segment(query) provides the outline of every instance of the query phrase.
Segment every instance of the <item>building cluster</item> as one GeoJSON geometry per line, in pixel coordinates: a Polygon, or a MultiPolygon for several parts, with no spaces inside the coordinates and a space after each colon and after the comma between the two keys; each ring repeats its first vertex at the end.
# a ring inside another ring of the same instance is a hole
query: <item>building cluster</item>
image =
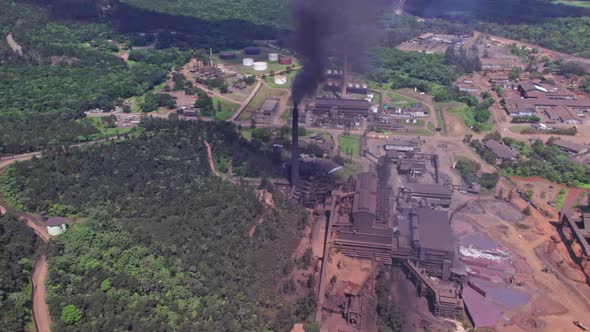
{"type": "Polygon", "coordinates": [[[432,33],[424,33],[419,36],[403,43],[398,46],[399,49],[407,51],[415,51],[429,53],[444,53],[448,47],[459,47],[464,45],[473,36],[465,35],[452,35],[432,33]]]}
{"type": "Polygon", "coordinates": [[[508,146],[501,142],[491,139],[484,142],[484,146],[492,152],[496,156],[498,164],[515,161],[519,154],[519,151],[508,146]]]}
{"type": "Polygon", "coordinates": [[[551,90],[530,81],[522,81],[518,87],[518,91],[521,97],[505,98],[505,106],[507,113],[511,116],[538,116],[544,118],[549,123],[560,123],[572,125],[583,124],[583,119],[590,110],[590,100],[580,99],[573,93],[566,91],[551,90]]]}
{"type": "Polygon", "coordinates": [[[347,127],[359,127],[364,119],[362,118],[367,118],[370,112],[371,106],[370,101],[355,99],[317,98],[307,106],[307,115],[311,120],[312,125],[316,126],[347,127]]]}
{"type": "Polygon", "coordinates": [[[584,154],[588,152],[588,147],[585,145],[569,141],[562,139],[553,140],[550,144],[557,147],[564,152],[575,156],[584,154]]]}
{"type": "Polygon", "coordinates": [[[414,185],[401,189],[397,199],[401,202],[394,212],[393,189],[372,173],[362,173],[357,176],[350,192],[338,191],[333,192],[329,226],[332,230],[330,241],[334,249],[350,257],[370,259],[385,265],[396,264],[402,265],[408,276],[415,284],[420,294],[427,297],[434,313],[441,316],[459,319],[464,314],[464,306],[461,296],[461,281],[465,277],[456,254],[456,246],[447,209],[452,195],[451,187],[436,184],[430,185],[414,185]]]}
{"type": "Polygon", "coordinates": [[[261,106],[257,111],[251,114],[251,119],[256,121],[257,123],[260,122],[266,123],[271,122],[278,109],[279,104],[279,100],[273,99],[266,99],[261,106]]]}

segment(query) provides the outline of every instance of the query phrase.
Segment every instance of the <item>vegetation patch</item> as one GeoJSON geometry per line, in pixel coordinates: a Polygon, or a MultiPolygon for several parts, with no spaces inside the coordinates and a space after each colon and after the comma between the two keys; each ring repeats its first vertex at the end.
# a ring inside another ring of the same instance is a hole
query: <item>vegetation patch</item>
{"type": "Polygon", "coordinates": [[[215,118],[219,120],[226,120],[230,118],[235,112],[239,107],[239,105],[230,102],[224,99],[214,96],[212,98],[214,106],[215,114],[215,118]]]}
{"type": "Polygon", "coordinates": [[[347,135],[339,135],[339,144],[341,151],[350,156],[358,157],[360,152],[360,135],[351,134],[347,135]]]}
{"type": "Polygon", "coordinates": [[[285,301],[274,293],[277,282],[292,265],[290,258],[307,219],[304,212],[275,195],[276,210],[269,214],[250,188],[237,186],[210,175],[207,153],[203,140],[210,142],[216,160],[231,159],[235,175],[267,175],[272,158],[241,138],[232,124],[221,122],[175,121],[149,119],[141,123],[143,134],[121,143],[96,145],[81,149],[48,151],[46,157],[12,165],[5,176],[4,192],[30,211],[48,210],[50,215],[78,215],[86,221],[74,225],[56,240],[54,253],[49,260],[48,302],[56,331],[65,331],[98,329],[111,331],[123,326],[142,331],[179,330],[207,331],[234,331],[289,330],[295,321],[306,321],[314,304],[314,298],[295,303],[285,301]],[[249,231],[263,215],[264,219],[251,238],[249,231]]]}
{"type": "Polygon", "coordinates": [[[0,264],[3,268],[0,271],[0,305],[3,309],[3,313],[0,317],[0,325],[4,331],[24,331],[32,320],[31,305],[31,294],[32,290],[31,279],[31,274],[36,257],[36,251],[40,244],[38,238],[32,230],[13,216],[8,214],[0,218],[0,244],[2,244],[2,250],[0,250],[0,264]]]}

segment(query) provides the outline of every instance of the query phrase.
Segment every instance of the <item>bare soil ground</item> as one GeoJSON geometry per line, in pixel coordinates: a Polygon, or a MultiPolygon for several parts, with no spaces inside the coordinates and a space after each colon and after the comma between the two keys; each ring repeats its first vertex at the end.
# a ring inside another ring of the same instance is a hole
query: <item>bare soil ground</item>
{"type": "MultiPolygon", "coordinates": [[[[585,319],[590,308],[590,289],[584,282],[579,282],[581,272],[569,257],[563,243],[555,244],[548,237],[555,233],[555,228],[550,222],[555,221],[545,217],[534,209],[532,215],[518,221],[504,214],[511,213],[504,202],[488,198],[483,205],[483,209],[467,210],[464,215],[466,221],[510,251],[516,279],[525,282],[521,288],[532,298],[522,307],[506,310],[498,324],[498,330],[513,331],[575,331],[572,321],[585,319]],[[543,266],[549,266],[549,272],[541,272],[543,266]]],[[[515,194],[511,203],[511,209],[518,212],[528,204],[515,194]]],[[[484,199],[477,199],[468,205],[473,206],[478,202],[482,203],[484,199]]]]}
{"type": "Polygon", "coordinates": [[[35,264],[31,278],[33,286],[32,305],[32,310],[35,323],[38,332],[51,332],[51,315],[50,317],[48,306],[45,300],[46,292],[45,283],[48,273],[48,266],[46,260],[46,256],[42,255],[35,264]]]}
{"type": "Polygon", "coordinates": [[[6,40],[8,44],[11,48],[15,54],[22,56],[23,55],[22,48],[14,39],[11,33],[10,33],[6,36],[6,40]]]}

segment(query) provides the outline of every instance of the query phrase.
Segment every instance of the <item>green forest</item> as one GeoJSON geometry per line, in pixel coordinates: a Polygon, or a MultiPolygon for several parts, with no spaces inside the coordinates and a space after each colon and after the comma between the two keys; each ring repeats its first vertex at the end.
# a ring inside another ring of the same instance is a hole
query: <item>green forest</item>
{"type": "Polygon", "coordinates": [[[119,330],[160,331],[287,331],[295,321],[305,321],[310,313],[308,301],[289,303],[276,294],[279,279],[288,274],[293,266],[290,255],[306,222],[305,212],[275,196],[276,209],[267,214],[250,188],[234,185],[210,175],[203,138],[211,143],[216,159],[233,156],[233,163],[254,175],[264,171],[264,155],[254,151],[247,141],[242,140],[233,125],[225,123],[153,120],[145,122],[143,133],[124,142],[120,141],[78,149],[48,150],[43,158],[15,164],[6,171],[3,180],[4,193],[14,206],[31,211],[47,210],[49,215],[76,216],[80,221],[58,238],[49,258],[48,302],[56,331],[119,330]],[[237,160],[241,156],[232,149],[243,149],[252,160],[237,160]],[[264,214],[264,220],[250,238],[249,230],[264,214]]]}
{"type": "Polygon", "coordinates": [[[544,145],[542,141],[535,141],[526,159],[520,161],[514,165],[508,165],[504,170],[507,174],[525,177],[537,176],[542,177],[554,182],[561,183],[571,186],[583,186],[590,183],[590,167],[581,163],[573,162],[568,155],[555,146],[550,146],[544,145]]]}
{"type": "Polygon", "coordinates": [[[547,48],[552,49],[566,53],[573,54],[585,57],[590,57],[590,17],[582,17],[578,18],[565,18],[557,19],[537,24],[519,24],[511,25],[489,24],[482,24],[477,27],[483,31],[488,33],[506,37],[540,45],[547,48]]]}
{"type": "Polygon", "coordinates": [[[283,28],[287,26],[289,10],[288,1],[264,0],[215,0],[193,1],[189,0],[169,1],[145,0],[122,0],[122,2],[131,6],[137,7],[163,13],[181,16],[189,16],[210,21],[219,21],[242,20],[254,24],[275,26],[283,28]]]}
{"type": "Polygon", "coordinates": [[[125,45],[129,41],[128,37],[114,34],[108,23],[84,23],[52,19],[44,8],[7,0],[0,0],[0,5],[3,9],[0,14],[0,155],[23,153],[42,149],[52,145],[73,143],[86,140],[99,130],[78,121],[86,110],[97,108],[110,111],[125,98],[143,94],[164,81],[172,67],[186,63],[195,52],[176,49],[133,51],[132,61],[128,63],[115,54],[121,43],[125,45]],[[11,33],[13,37],[23,48],[23,57],[15,55],[5,42],[6,33],[11,33]]]}
{"type": "Polygon", "coordinates": [[[0,325],[3,331],[25,331],[32,322],[31,305],[31,287],[30,277],[35,259],[35,254],[39,245],[37,237],[32,230],[19,221],[13,215],[6,215],[0,218],[0,308],[2,308],[2,313],[0,316],[0,325]]]}

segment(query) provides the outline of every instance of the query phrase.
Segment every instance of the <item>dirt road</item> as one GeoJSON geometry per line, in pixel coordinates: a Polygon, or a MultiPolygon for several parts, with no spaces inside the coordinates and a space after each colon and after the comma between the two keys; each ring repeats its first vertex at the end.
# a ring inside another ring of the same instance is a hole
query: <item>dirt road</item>
{"type": "Polygon", "coordinates": [[[204,143],[207,149],[208,159],[209,164],[211,172],[217,177],[221,177],[222,179],[223,175],[219,172],[218,172],[215,166],[213,158],[212,151],[210,144],[207,141],[203,140],[204,143]]]}
{"type": "Polygon", "coordinates": [[[13,38],[12,34],[10,33],[6,36],[6,40],[9,46],[10,46],[14,53],[20,56],[22,56],[23,55],[22,48],[13,38]]]}
{"type": "Polygon", "coordinates": [[[497,36],[493,35],[489,35],[491,40],[505,45],[516,44],[522,46],[539,49],[539,53],[546,53],[552,55],[556,57],[562,58],[567,61],[572,61],[579,62],[586,65],[590,65],[590,59],[568,54],[563,53],[545,48],[538,45],[511,39],[497,36]]]}
{"type": "MultiPolygon", "coordinates": [[[[48,268],[45,255],[42,255],[35,263],[31,278],[32,282],[32,307],[33,319],[38,332],[51,332],[51,318],[47,304],[45,300],[46,291],[45,287],[45,283],[48,273],[48,268]]],[[[51,237],[47,231],[47,228],[42,224],[33,216],[26,213],[14,210],[7,206],[0,206],[0,210],[9,212],[14,215],[22,222],[33,230],[45,243],[49,242],[51,237]]],[[[7,157],[0,159],[0,171],[1,171],[15,161],[22,161],[30,159],[34,156],[39,156],[41,152],[34,152],[21,155],[7,157]]]]}
{"type": "Polygon", "coordinates": [[[48,266],[46,260],[46,256],[42,255],[35,264],[32,274],[32,284],[33,288],[32,303],[32,310],[37,332],[51,332],[51,319],[46,301],[45,302],[46,291],[45,284],[48,274],[48,266]]]}

